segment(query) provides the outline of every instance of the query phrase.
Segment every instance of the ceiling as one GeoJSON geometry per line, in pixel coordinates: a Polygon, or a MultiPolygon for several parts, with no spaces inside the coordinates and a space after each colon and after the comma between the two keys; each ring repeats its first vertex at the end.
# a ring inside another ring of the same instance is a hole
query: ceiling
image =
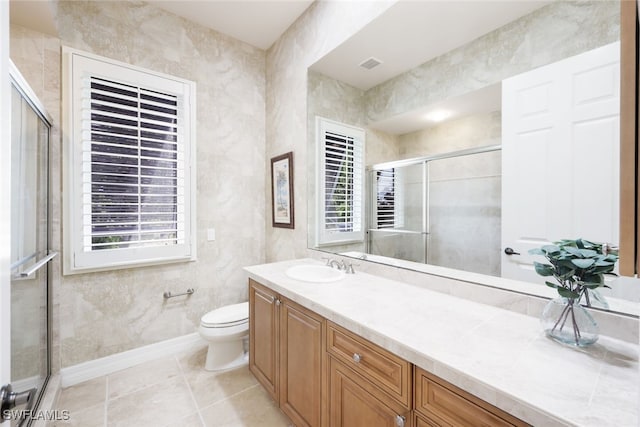
{"type": "Polygon", "coordinates": [[[446,121],[455,120],[472,114],[487,113],[501,110],[501,84],[494,84],[478,90],[438,102],[398,115],[368,124],[367,127],[379,130],[389,134],[401,135],[424,129],[446,121]]]}
{"type": "Polygon", "coordinates": [[[204,26],[218,31],[257,47],[265,50],[269,48],[313,2],[313,0],[203,0],[196,1],[187,0],[151,0],[147,2],[172,13],[204,26]]]}
{"type": "Polygon", "coordinates": [[[550,3],[550,1],[536,0],[532,1],[520,0],[477,1],[425,0],[421,1],[401,0],[396,3],[380,16],[344,43],[314,64],[311,69],[361,89],[366,90],[432,59],[469,42],[550,3]],[[371,57],[381,60],[382,64],[370,70],[363,69],[359,64],[371,57]]]}
{"type": "MultiPolygon", "coordinates": [[[[312,0],[149,0],[148,3],[189,20],[228,35],[264,50],[268,49],[314,1],[312,0]]],[[[51,5],[49,0],[10,0],[11,22],[29,28],[37,30],[50,35],[58,35],[51,5]]]]}

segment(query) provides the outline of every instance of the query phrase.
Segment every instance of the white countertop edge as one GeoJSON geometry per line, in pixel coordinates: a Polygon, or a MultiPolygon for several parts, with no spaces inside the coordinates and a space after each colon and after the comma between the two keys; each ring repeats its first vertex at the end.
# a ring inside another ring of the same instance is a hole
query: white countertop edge
{"type": "Polygon", "coordinates": [[[284,275],[284,270],[290,266],[302,264],[321,264],[315,259],[298,259],[289,261],[244,267],[250,278],[270,288],[281,295],[313,311],[327,319],[367,339],[383,348],[465,390],[490,404],[495,406],[532,425],[549,427],[560,426],[577,426],[573,422],[516,397],[501,389],[486,383],[475,377],[450,366],[447,362],[433,358],[387,336],[376,330],[335,312],[320,304],[282,286],[259,272],[266,266],[279,266],[282,270],[283,280],[296,281],[284,275]]]}

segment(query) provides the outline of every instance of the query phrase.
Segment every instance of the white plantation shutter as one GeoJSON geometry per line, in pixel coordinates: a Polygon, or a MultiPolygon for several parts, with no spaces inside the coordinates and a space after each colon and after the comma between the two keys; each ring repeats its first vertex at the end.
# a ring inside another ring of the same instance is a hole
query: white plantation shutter
{"type": "Polygon", "coordinates": [[[376,206],[376,224],[378,229],[385,228],[395,228],[396,206],[396,198],[395,171],[394,167],[389,169],[375,171],[376,173],[376,193],[377,197],[376,206]]]}
{"type": "Polygon", "coordinates": [[[364,133],[362,129],[319,118],[317,122],[318,133],[319,165],[319,189],[318,200],[319,216],[317,237],[319,245],[331,243],[342,243],[350,241],[362,241],[364,237],[364,202],[363,198],[364,190],[364,133]]]}
{"type": "Polygon", "coordinates": [[[120,64],[72,50],[70,54],[73,93],[68,94],[73,104],[72,117],[73,150],[69,153],[70,177],[66,183],[71,189],[70,235],[69,242],[73,248],[73,257],[65,264],[68,272],[124,267],[134,265],[193,259],[195,252],[191,235],[194,198],[190,189],[193,172],[190,159],[193,148],[193,83],[120,64]]]}

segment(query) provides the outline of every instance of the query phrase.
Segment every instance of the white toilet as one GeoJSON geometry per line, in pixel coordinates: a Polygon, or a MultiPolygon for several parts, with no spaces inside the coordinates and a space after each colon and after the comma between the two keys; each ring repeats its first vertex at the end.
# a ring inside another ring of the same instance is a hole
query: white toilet
{"type": "Polygon", "coordinates": [[[209,371],[225,370],[237,367],[247,363],[248,357],[244,347],[244,340],[248,337],[249,321],[249,309],[248,302],[238,303],[213,310],[202,316],[199,331],[200,336],[209,343],[205,365],[205,369],[209,371]]]}

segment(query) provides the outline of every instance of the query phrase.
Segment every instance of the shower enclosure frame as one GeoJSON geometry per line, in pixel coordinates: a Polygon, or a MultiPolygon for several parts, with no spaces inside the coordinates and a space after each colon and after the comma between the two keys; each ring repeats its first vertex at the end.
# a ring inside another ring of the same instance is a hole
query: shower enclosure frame
{"type": "MultiPolygon", "coordinates": [[[[46,321],[46,374],[39,386],[35,400],[31,406],[31,410],[37,410],[44,396],[51,377],[52,321],[52,310],[51,273],[50,262],[58,253],[48,251],[51,240],[51,175],[50,166],[51,144],[51,131],[53,120],[33,90],[10,58],[9,60],[9,69],[10,87],[14,87],[38,117],[45,124],[47,131],[47,146],[45,151],[47,158],[45,174],[47,179],[45,188],[47,205],[46,238],[46,250],[47,254],[44,259],[32,267],[32,271],[43,267],[47,269],[46,289],[44,293],[45,308],[46,312],[44,317],[46,321]]],[[[30,417],[19,421],[18,426],[30,426],[33,421],[30,417]]],[[[20,260],[21,264],[31,259],[20,260]]],[[[11,265],[12,270],[19,266],[11,265]]],[[[23,390],[13,390],[19,392],[23,390]]],[[[12,104],[12,112],[14,107],[12,104]]]]}
{"type": "Polygon", "coordinates": [[[502,144],[489,145],[417,157],[376,164],[367,167],[366,173],[370,191],[367,193],[370,198],[369,207],[369,214],[367,217],[367,235],[365,248],[366,254],[371,254],[372,247],[372,233],[388,233],[421,235],[423,244],[423,256],[422,263],[426,264],[428,259],[428,239],[430,232],[429,203],[429,163],[433,161],[498,151],[502,149],[502,144]],[[376,186],[374,174],[377,171],[393,169],[410,166],[422,164],[422,193],[424,196],[422,200],[422,207],[421,230],[419,231],[390,228],[374,228],[373,220],[377,207],[376,186]]]}

